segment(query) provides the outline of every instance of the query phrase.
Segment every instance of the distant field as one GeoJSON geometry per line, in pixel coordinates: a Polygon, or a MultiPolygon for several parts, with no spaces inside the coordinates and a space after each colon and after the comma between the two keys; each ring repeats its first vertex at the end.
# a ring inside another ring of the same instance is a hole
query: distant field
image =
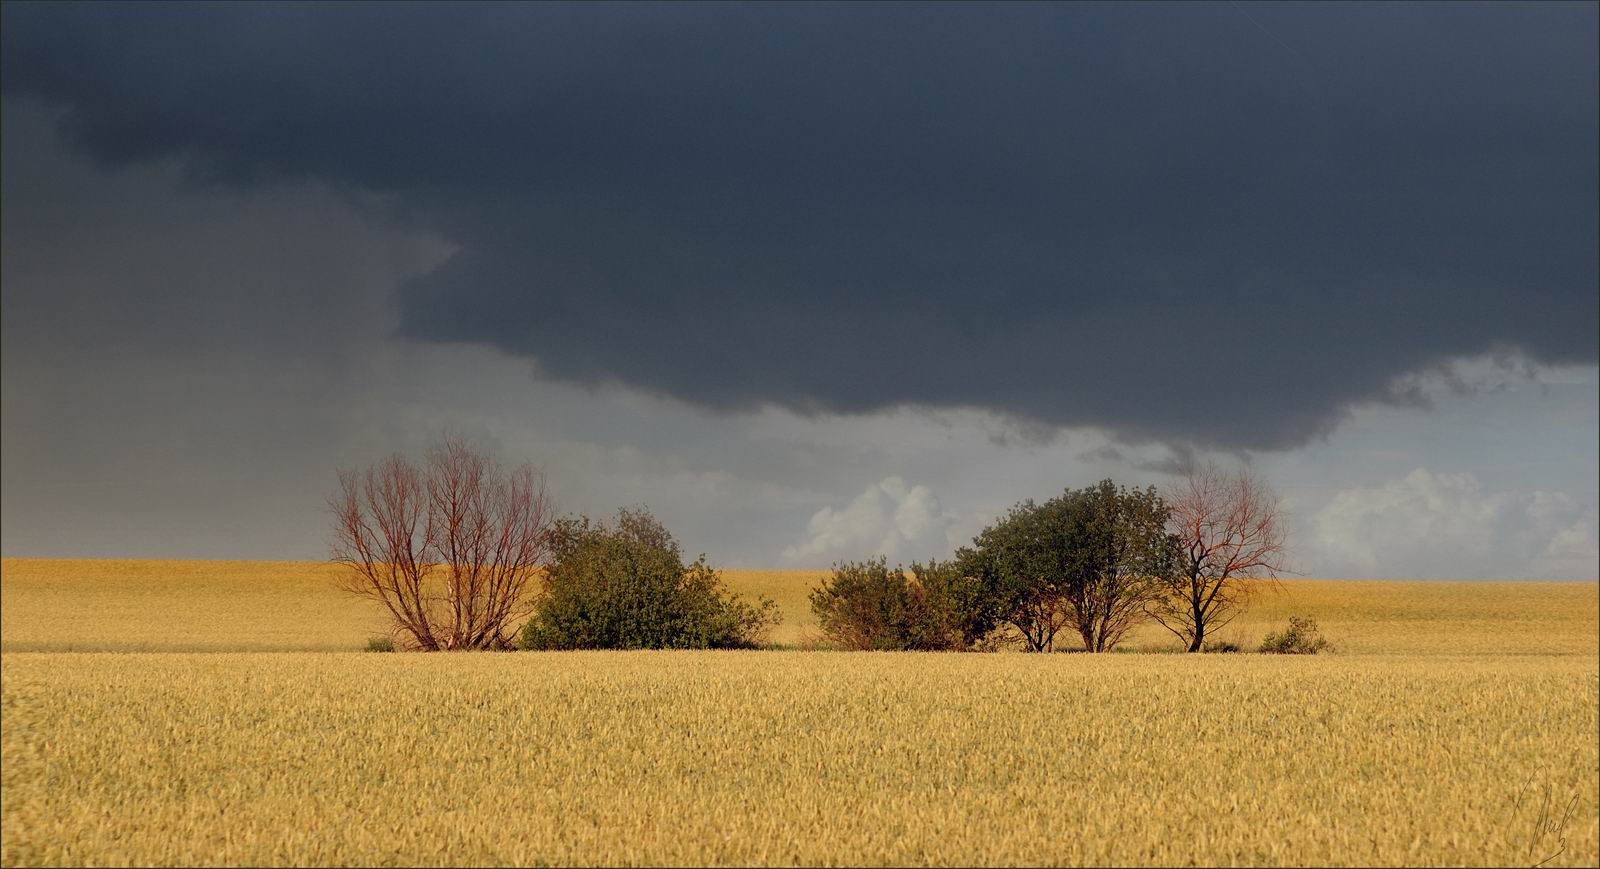
{"type": "MultiPolygon", "coordinates": [[[[1600,857],[1600,590],[1594,583],[1288,582],[1222,636],[1252,644],[1291,614],[1315,615],[1340,651],[1312,658],[1252,655],[839,653],[810,651],[371,654],[356,651],[381,625],[369,606],[336,592],[327,566],[297,563],[3,560],[0,564],[0,865],[1077,865],[1595,865],[1600,857]]],[[[817,573],[729,572],[731,587],[777,598],[787,618],[775,640],[798,644],[813,631],[805,599],[817,573]]],[[[1127,644],[1133,651],[1171,647],[1158,632],[1144,631],[1127,644]]]]}
{"type": "MultiPolygon", "coordinates": [[[[384,626],[373,605],[347,597],[335,588],[330,565],[300,562],[122,561],[7,559],[0,561],[0,651],[334,651],[359,649],[384,626]]],[[[1250,610],[1219,636],[1253,647],[1267,631],[1282,627],[1290,615],[1311,614],[1344,653],[1600,652],[1600,587],[1594,583],[1287,580],[1280,591],[1260,594],[1250,610]]],[[[728,571],[724,578],[734,591],[771,596],[780,606],[785,622],[773,632],[772,641],[796,646],[816,633],[806,595],[823,574],[813,571],[728,571]]],[[[1128,648],[1171,645],[1174,641],[1157,627],[1146,627],[1129,638],[1128,648]]]]}

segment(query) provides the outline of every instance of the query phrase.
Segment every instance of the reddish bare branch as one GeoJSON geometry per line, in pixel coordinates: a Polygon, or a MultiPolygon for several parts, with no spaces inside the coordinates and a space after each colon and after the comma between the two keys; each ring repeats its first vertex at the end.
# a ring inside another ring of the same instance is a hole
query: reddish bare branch
{"type": "Polygon", "coordinates": [[[553,512],[541,474],[527,464],[507,473],[490,459],[453,437],[430,450],[422,469],[398,455],[363,471],[339,474],[339,493],[329,502],[334,516],[333,561],[345,567],[339,581],[345,591],[380,602],[409,646],[423,650],[505,648],[513,621],[531,611],[531,581],[546,565],[553,512]]]}
{"type": "Polygon", "coordinates": [[[1151,617],[1185,643],[1189,652],[1201,651],[1206,637],[1231,620],[1255,591],[1276,585],[1278,575],[1285,572],[1285,518],[1280,501],[1270,487],[1246,468],[1227,473],[1210,464],[1195,470],[1165,493],[1172,510],[1168,529],[1179,538],[1184,558],[1176,575],[1167,580],[1167,594],[1150,612],[1151,617]]]}

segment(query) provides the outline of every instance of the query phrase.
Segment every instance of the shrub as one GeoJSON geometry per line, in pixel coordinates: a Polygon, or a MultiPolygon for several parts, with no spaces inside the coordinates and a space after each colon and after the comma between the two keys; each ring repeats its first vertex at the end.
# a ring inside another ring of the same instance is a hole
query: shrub
{"type": "Polygon", "coordinates": [[[1242,651],[1242,647],[1237,643],[1226,641],[1212,641],[1204,643],[1202,651],[1206,653],[1236,653],[1242,651]]]}
{"type": "Polygon", "coordinates": [[[914,582],[928,593],[930,603],[936,608],[945,626],[956,635],[956,646],[965,649],[993,650],[992,636],[997,623],[995,599],[978,576],[962,570],[957,562],[932,560],[926,564],[913,563],[910,568],[914,582]]]}
{"type": "Polygon", "coordinates": [[[392,637],[379,635],[368,638],[366,649],[367,652],[391,652],[395,651],[395,643],[392,637]]]}
{"type": "MultiPolygon", "coordinates": [[[[811,607],[825,636],[836,645],[849,650],[952,650],[965,646],[961,629],[951,621],[949,604],[919,582],[907,577],[899,565],[889,568],[884,557],[875,560],[835,564],[831,575],[810,593],[811,607]]],[[[926,575],[940,570],[937,564],[930,567],[917,566],[926,575]]]]}
{"type": "Polygon", "coordinates": [[[1309,617],[1291,617],[1289,627],[1281,633],[1270,633],[1263,641],[1259,652],[1273,654],[1315,654],[1328,648],[1331,644],[1318,633],[1317,623],[1309,617]]]}
{"type": "Polygon", "coordinates": [[[744,648],[758,646],[777,619],[776,603],[765,598],[752,605],[724,591],[720,574],[706,564],[703,556],[686,566],[675,538],[650,514],[642,509],[620,511],[613,523],[595,522],[586,517],[558,520],[552,532],[552,565],[544,578],[544,591],[521,635],[521,646],[527,649],[744,648]]]}

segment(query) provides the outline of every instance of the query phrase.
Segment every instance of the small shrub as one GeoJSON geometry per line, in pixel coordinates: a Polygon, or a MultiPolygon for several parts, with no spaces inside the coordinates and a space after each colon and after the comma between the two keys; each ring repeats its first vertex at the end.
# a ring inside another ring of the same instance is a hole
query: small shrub
{"type": "Polygon", "coordinates": [[[703,556],[686,566],[675,538],[651,515],[642,510],[620,510],[614,523],[594,522],[586,517],[558,520],[552,532],[553,563],[544,579],[544,593],[521,634],[521,646],[528,649],[751,648],[759,645],[778,618],[775,602],[764,598],[752,605],[724,590],[720,574],[706,564],[703,556]]]}
{"type": "Polygon", "coordinates": [[[1204,643],[1202,650],[1205,653],[1237,653],[1242,651],[1242,647],[1237,643],[1226,641],[1213,641],[1204,643]]]}
{"type": "Polygon", "coordinates": [[[379,635],[368,638],[366,649],[367,652],[395,652],[395,643],[392,637],[379,635]]]}
{"type": "Polygon", "coordinates": [[[890,569],[884,557],[874,560],[836,564],[828,578],[810,593],[811,608],[825,637],[843,649],[864,651],[952,650],[965,647],[960,627],[953,625],[944,604],[919,582],[907,577],[899,565],[890,569]]]}
{"type": "Polygon", "coordinates": [[[1291,617],[1289,627],[1281,633],[1270,633],[1263,641],[1259,652],[1271,654],[1315,654],[1328,648],[1331,644],[1318,633],[1317,623],[1309,617],[1291,617]]]}

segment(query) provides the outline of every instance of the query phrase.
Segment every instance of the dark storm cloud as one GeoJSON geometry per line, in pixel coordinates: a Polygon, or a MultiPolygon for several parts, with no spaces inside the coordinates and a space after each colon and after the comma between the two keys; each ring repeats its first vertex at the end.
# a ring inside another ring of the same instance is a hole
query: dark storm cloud
{"type": "Polygon", "coordinates": [[[1545,363],[1597,359],[1596,6],[1566,5],[638,5],[32,5],[4,4],[3,90],[61,105],[66,139],[107,167],[176,157],[196,183],[247,187],[308,180],[391,197],[396,212],[460,246],[441,268],[399,289],[402,334],[431,341],[483,343],[535,358],[549,375],[582,382],[618,381],[720,409],[762,404],[853,413],[902,404],[985,407],[1035,424],[1103,426],[1129,438],[1253,449],[1293,446],[1330,429],[1352,402],[1395,399],[1396,379],[1455,357],[1515,349],[1545,363]]]}

